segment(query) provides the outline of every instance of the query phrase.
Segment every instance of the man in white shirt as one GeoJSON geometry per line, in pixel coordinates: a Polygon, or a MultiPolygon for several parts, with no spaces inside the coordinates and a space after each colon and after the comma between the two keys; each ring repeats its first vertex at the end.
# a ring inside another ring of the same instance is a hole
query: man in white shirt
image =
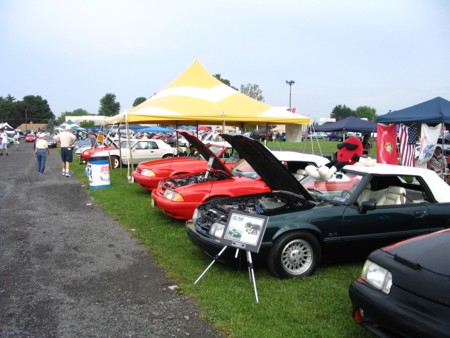
{"type": "Polygon", "coordinates": [[[0,156],[3,156],[4,152],[6,152],[6,156],[8,156],[8,152],[7,148],[8,144],[8,135],[6,131],[7,130],[2,130],[2,132],[0,135],[0,147],[1,151],[0,156]]]}
{"type": "Polygon", "coordinates": [[[71,131],[70,127],[67,127],[65,131],[62,131],[57,135],[54,138],[56,142],[60,143],[61,147],[62,171],[62,175],[65,175],[66,177],[70,177],[70,173],[69,168],[73,158],[72,146],[76,139],[76,137],[71,131]]]}

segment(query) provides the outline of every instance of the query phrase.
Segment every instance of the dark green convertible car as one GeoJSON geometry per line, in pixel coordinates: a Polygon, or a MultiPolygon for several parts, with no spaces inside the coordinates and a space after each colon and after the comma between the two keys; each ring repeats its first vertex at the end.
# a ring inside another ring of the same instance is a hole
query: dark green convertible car
{"type": "Polygon", "coordinates": [[[271,274],[280,278],[297,278],[312,275],[322,260],[358,257],[363,258],[374,249],[410,237],[450,227],[450,187],[431,170],[409,167],[380,164],[368,167],[358,164],[345,166],[328,181],[319,181],[308,176],[300,182],[261,143],[241,135],[222,134],[221,136],[239,152],[271,188],[273,192],[220,199],[202,204],[195,210],[193,219],[186,223],[186,230],[191,240],[210,256],[224,262],[238,263],[241,256],[245,262],[245,247],[241,245],[240,255],[235,256],[235,250],[227,250],[219,257],[215,256],[224,246],[223,238],[229,222],[229,215],[236,212],[252,215],[262,215],[268,219],[259,250],[254,256],[256,261],[266,265],[271,274]]]}

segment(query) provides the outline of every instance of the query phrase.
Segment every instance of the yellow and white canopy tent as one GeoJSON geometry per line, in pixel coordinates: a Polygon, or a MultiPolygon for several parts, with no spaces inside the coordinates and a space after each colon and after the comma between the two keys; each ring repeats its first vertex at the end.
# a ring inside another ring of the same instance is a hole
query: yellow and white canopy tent
{"type": "Polygon", "coordinates": [[[269,124],[309,124],[309,117],[289,112],[287,108],[279,107],[274,107],[266,103],[255,100],[226,85],[207,72],[205,68],[196,60],[191,66],[174,81],[158,93],[137,106],[110,118],[105,119],[105,124],[140,123],[178,124],[186,124],[190,122],[194,124],[210,124],[214,123],[238,126],[269,124]]]}

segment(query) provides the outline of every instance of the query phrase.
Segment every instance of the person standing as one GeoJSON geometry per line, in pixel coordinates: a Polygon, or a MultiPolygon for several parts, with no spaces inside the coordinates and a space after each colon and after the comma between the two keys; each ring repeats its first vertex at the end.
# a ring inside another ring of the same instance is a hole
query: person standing
{"type": "Polygon", "coordinates": [[[61,148],[62,170],[62,175],[70,178],[70,163],[72,162],[73,156],[72,148],[73,144],[76,140],[76,136],[72,133],[70,127],[66,127],[66,130],[62,131],[57,135],[54,138],[56,142],[60,143],[61,148]]]}
{"type": "Polygon", "coordinates": [[[8,135],[6,131],[6,129],[3,129],[1,134],[0,135],[0,147],[1,151],[0,156],[3,156],[4,152],[6,152],[6,156],[8,156],[8,149],[7,151],[8,143],[8,135]]]}
{"type": "Polygon", "coordinates": [[[38,161],[38,173],[43,174],[45,170],[45,166],[47,157],[49,154],[48,144],[46,140],[47,135],[44,133],[42,133],[36,143],[34,154],[38,161]]]}
{"type": "Polygon", "coordinates": [[[18,132],[16,132],[14,136],[14,142],[16,145],[16,149],[20,149],[19,148],[20,140],[19,142],[20,136],[18,132]]]}
{"type": "Polygon", "coordinates": [[[362,143],[363,147],[363,156],[367,157],[371,149],[370,136],[369,134],[366,134],[363,139],[362,143]]]}
{"type": "Polygon", "coordinates": [[[446,170],[447,166],[446,159],[442,153],[442,149],[440,146],[436,146],[434,153],[431,158],[427,163],[427,168],[432,170],[436,172],[438,175],[442,177],[446,170]]]}

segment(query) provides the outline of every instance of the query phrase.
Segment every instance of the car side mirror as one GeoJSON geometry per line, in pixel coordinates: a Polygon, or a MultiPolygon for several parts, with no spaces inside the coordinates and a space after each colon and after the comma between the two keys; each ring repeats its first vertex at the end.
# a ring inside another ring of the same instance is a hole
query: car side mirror
{"type": "Polygon", "coordinates": [[[359,210],[360,215],[361,214],[363,214],[367,213],[367,211],[371,210],[375,210],[376,208],[376,202],[374,201],[368,200],[370,201],[365,201],[361,203],[359,210]]]}

